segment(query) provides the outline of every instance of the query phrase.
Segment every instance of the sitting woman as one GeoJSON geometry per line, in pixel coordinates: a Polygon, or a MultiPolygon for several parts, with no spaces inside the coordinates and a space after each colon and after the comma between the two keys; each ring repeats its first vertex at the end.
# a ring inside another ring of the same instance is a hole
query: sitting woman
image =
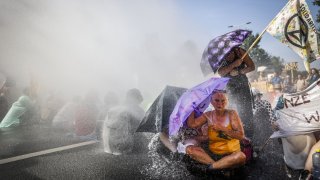
{"type": "Polygon", "coordinates": [[[227,100],[226,96],[224,92],[213,92],[211,103],[215,110],[206,112],[199,117],[194,119],[194,112],[190,115],[187,121],[187,125],[192,128],[202,127],[201,126],[207,123],[208,127],[207,133],[209,142],[208,145],[209,152],[207,152],[201,147],[197,146],[199,143],[192,143],[192,141],[185,143],[186,148],[185,150],[187,155],[188,155],[193,159],[203,164],[208,165],[208,170],[219,170],[229,168],[234,168],[245,164],[246,160],[245,154],[241,151],[240,146],[240,142],[244,137],[244,131],[242,123],[236,111],[232,110],[226,109],[225,108],[227,104],[227,100]]]}

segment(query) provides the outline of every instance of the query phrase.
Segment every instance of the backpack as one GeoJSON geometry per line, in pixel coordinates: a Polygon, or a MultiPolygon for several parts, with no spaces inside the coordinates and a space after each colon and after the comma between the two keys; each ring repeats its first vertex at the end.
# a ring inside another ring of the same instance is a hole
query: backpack
{"type": "Polygon", "coordinates": [[[253,160],[253,147],[251,142],[252,141],[247,138],[245,138],[240,141],[241,150],[246,156],[246,163],[248,163],[253,160]]]}

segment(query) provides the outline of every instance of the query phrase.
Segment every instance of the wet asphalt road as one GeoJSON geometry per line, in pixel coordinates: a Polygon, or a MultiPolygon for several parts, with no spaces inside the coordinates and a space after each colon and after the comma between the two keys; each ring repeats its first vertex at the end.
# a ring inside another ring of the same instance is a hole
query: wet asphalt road
{"type": "MultiPolygon", "coordinates": [[[[128,179],[174,179],[202,179],[206,179],[188,174],[181,174],[178,178],[172,174],[164,172],[173,167],[169,166],[170,162],[162,168],[163,173],[158,171],[157,176],[153,176],[153,172],[146,173],[146,169],[151,168],[153,164],[151,159],[148,155],[149,150],[147,146],[150,140],[150,133],[148,137],[138,133],[135,138],[137,143],[132,154],[117,156],[108,154],[103,151],[103,145],[99,142],[89,145],[30,158],[0,165],[0,179],[78,179],[105,179],[109,180],[128,179]]],[[[0,131],[0,142],[1,146],[0,155],[1,159],[39,151],[73,144],[86,141],[85,140],[66,135],[65,133],[45,127],[36,126],[32,127],[15,128],[0,131]]],[[[281,148],[276,140],[272,140],[268,145],[256,161],[246,168],[248,175],[246,179],[260,179],[264,180],[289,179],[284,172],[281,148]]],[[[176,173],[182,173],[177,170],[176,173]]],[[[297,179],[296,175],[293,179],[297,179]]]]}

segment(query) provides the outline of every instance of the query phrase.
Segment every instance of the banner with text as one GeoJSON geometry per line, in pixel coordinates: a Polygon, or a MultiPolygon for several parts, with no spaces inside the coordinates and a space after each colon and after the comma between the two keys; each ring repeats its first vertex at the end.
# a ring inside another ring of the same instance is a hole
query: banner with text
{"type": "Polygon", "coordinates": [[[276,111],[278,118],[277,122],[280,130],[274,133],[271,137],[272,138],[285,137],[295,135],[304,134],[317,131],[320,131],[320,79],[318,81],[309,86],[307,89],[301,92],[293,94],[283,94],[283,109],[276,111]]]}

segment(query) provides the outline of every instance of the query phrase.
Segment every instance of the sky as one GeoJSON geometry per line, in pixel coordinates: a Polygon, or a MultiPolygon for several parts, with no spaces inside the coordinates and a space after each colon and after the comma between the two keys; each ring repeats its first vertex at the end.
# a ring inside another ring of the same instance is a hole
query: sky
{"type": "MultiPolygon", "coordinates": [[[[229,31],[239,28],[243,28],[252,30],[254,34],[262,32],[269,23],[279,12],[285,5],[289,1],[285,0],[271,0],[265,1],[243,0],[233,1],[235,0],[224,0],[223,2],[214,0],[194,1],[190,0],[184,1],[175,1],[180,4],[180,9],[184,17],[185,15],[190,20],[186,22],[187,26],[187,29],[194,33],[189,37],[199,37],[198,42],[203,47],[208,43],[208,39],[212,39],[214,37],[229,31]],[[248,26],[246,22],[252,22],[248,26]],[[235,28],[230,28],[231,24],[235,28]],[[198,34],[204,34],[200,37],[198,34]]],[[[275,56],[279,56],[286,61],[301,61],[301,58],[289,48],[282,44],[277,40],[266,32],[262,37],[260,44],[267,52],[275,56]]],[[[315,21],[315,19],[319,6],[314,6],[311,0],[306,0],[315,21]]],[[[311,65],[319,68],[319,63],[315,63],[311,65]]],[[[299,68],[303,68],[302,64],[301,62],[299,68]]],[[[320,24],[315,22],[318,28],[320,24]]]]}
{"type": "MultiPolygon", "coordinates": [[[[234,29],[227,27],[231,25],[249,29],[256,33],[260,33],[282,8],[286,4],[287,0],[270,0],[266,1],[242,0],[204,0],[200,1],[190,0],[136,0],[132,1],[118,0],[15,0],[1,0],[0,5],[0,71],[16,80],[19,87],[27,86],[29,81],[33,79],[39,83],[43,92],[59,92],[70,97],[74,95],[82,95],[89,90],[97,90],[102,97],[107,91],[115,91],[121,97],[129,88],[139,88],[145,96],[146,103],[150,102],[168,85],[189,88],[204,81],[200,68],[201,55],[210,40],[234,29]],[[249,21],[250,25],[242,25],[249,21]]],[[[301,61],[299,57],[290,49],[266,33],[260,43],[261,47],[274,56],[279,56],[286,61],[301,61]]],[[[307,0],[312,13],[316,13],[318,7],[312,6],[311,1],[307,0]]]]}

